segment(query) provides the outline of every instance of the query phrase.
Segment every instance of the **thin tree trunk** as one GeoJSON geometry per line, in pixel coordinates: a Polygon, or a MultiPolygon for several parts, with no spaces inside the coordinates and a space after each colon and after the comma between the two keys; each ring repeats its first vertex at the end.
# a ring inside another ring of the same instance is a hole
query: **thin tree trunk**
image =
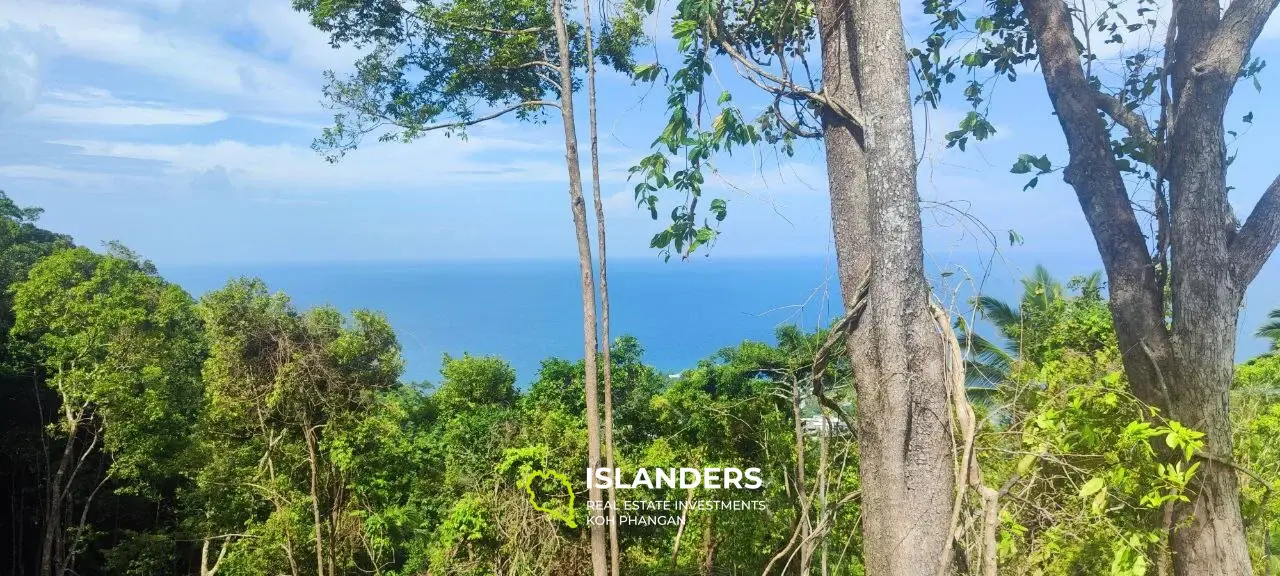
{"type": "MultiPolygon", "coordinates": [[[[593,202],[596,221],[599,276],[601,346],[603,355],[604,449],[605,467],[614,470],[613,418],[612,411],[612,375],[609,296],[607,279],[606,226],[599,169],[596,80],[591,9],[591,0],[583,3],[585,36],[587,57],[587,72],[589,135],[593,202]]],[[[616,494],[614,487],[611,483],[607,490],[609,527],[610,576],[620,576],[620,546],[617,527],[616,494]]]]}
{"type": "Polygon", "coordinates": [[[923,271],[923,252],[912,120],[900,6],[895,0],[866,0],[857,4],[859,12],[853,14],[849,0],[820,0],[816,6],[821,35],[824,93],[850,113],[825,110],[824,131],[832,215],[840,281],[847,313],[855,313],[857,291],[868,276],[867,307],[847,340],[857,390],[864,545],[864,562],[869,576],[935,575],[941,551],[950,544],[949,518],[954,486],[942,340],[929,308],[929,291],[923,271]],[[849,115],[864,119],[861,127],[849,115]]]}
{"type": "MultiPolygon", "coordinates": [[[[565,22],[564,6],[561,0],[552,0],[552,6],[559,56],[560,90],[561,97],[560,108],[563,122],[566,164],[568,169],[570,202],[577,244],[583,307],[584,359],[585,368],[584,386],[588,440],[588,472],[598,468],[601,462],[597,359],[598,346],[596,312],[595,283],[577,143],[576,126],[573,109],[573,82],[568,35],[565,22]]],[[[590,529],[593,575],[603,576],[607,573],[606,536],[604,526],[594,522],[590,529]]],[[[589,482],[588,498],[593,502],[601,503],[601,491],[593,482],[589,482]]]]}
{"type": "MultiPolygon", "coordinates": [[[[830,430],[828,426],[827,411],[823,408],[818,411],[821,419],[819,442],[820,457],[818,472],[818,506],[816,514],[822,523],[826,521],[828,513],[827,490],[828,484],[829,436],[830,430]]],[[[825,528],[820,544],[820,576],[828,576],[828,548],[826,535],[830,533],[830,528],[825,528]]],[[[814,373],[813,378],[819,378],[822,376],[814,373]]]]}
{"type": "Polygon", "coordinates": [[[58,467],[48,488],[48,505],[45,516],[44,533],[41,556],[41,576],[62,576],[61,555],[55,552],[61,533],[64,500],[66,499],[70,484],[75,477],[71,469],[74,459],[74,446],[80,422],[81,416],[73,411],[65,395],[62,396],[63,410],[68,427],[67,438],[58,467]]]}
{"type": "Polygon", "coordinates": [[[317,575],[325,576],[325,559],[323,547],[323,536],[322,523],[319,505],[318,480],[317,458],[318,458],[316,443],[314,436],[314,431],[310,426],[308,421],[303,426],[303,431],[308,453],[308,460],[310,475],[310,486],[311,506],[313,514],[313,521],[317,575]]]}
{"type": "MultiPolygon", "coordinates": [[[[271,454],[273,450],[274,436],[266,425],[265,417],[260,404],[255,405],[262,435],[268,439],[267,451],[264,456],[267,467],[270,482],[274,490],[276,482],[276,474],[274,466],[274,460],[271,454]]],[[[292,576],[298,576],[300,572],[293,550],[292,538],[287,525],[283,531],[284,542],[282,546],[289,564],[292,576]]],[[[274,496],[269,496],[278,514],[284,509],[283,503],[274,496]]]]}

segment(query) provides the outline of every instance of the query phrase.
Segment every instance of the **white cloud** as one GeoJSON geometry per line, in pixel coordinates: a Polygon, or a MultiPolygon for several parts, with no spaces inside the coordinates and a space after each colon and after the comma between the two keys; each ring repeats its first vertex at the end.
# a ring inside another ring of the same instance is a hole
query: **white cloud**
{"type": "Polygon", "coordinates": [[[481,183],[510,185],[541,182],[560,182],[566,180],[560,147],[546,148],[539,142],[500,136],[501,128],[496,126],[478,131],[465,141],[440,137],[425,139],[410,144],[392,143],[370,143],[335,164],[327,164],[313,149],[289,144],[261,145],[225,140],[210,144],[164,144],[94,140],[75,140],[54,142],[79,149],[79,156],[153,162],[157,164],[157,174],[188,179],[213,171],[222,171],[235,185],[264,190],[309,192],[313,191],[418,189],[481,183]]]}
{"type": "Polygon", "coordinates": [[[11,23],[6,25],[0,19],[0,119],[20,115],[29,110],[35,102],[43,83],[43,70],[45,63],[45,53],[50,42],[51,33],[47,30],[38,31],[11,23]]]}
{"type": "Polygon", "coordinates": [[[28,117],[40,121],[59,123],[128,126],[180,125],[199,125],[215,123],[229,118],[227,113],[221,110],[174,107],[163,103],[122,100],[101,89],[88,88],[72,92],[56,91],[47,93],[49,102],[38,104],[28,117]]]}
{"type": "Polygon", "coordinates": [[[318,111],[318,78],[310,79],[287,67],[229,45],[207,28],[182,27],[171,21],[160,23],[136,14],[97,5],[63,1],[24,2],[19,10],[5,9],[0,21],[30,28],[46,28],[54,33],[63,54],[90,61],[120,66],[161,78],[174,86],[194,92],[236,97],[245,104],[259,108],[318,111]]]}
{"type": "Polygon", "coordinates": [[[114,174],[68,169],[46,165],[17,164],[0,166],[0,178],[19,180],[45,181],[70,186],[88,191],[105,190],[124,185],[142,183],[153,179],[134,175],[114,174]]]}

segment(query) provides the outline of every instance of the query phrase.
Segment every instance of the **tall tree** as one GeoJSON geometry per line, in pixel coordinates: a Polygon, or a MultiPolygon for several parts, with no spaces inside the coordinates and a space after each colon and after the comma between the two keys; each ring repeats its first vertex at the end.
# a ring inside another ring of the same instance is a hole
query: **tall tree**
{"type": "Polygon", "coordinates": [[[45,258],[32,267],[28,279],[13,287],[14,335],[38,370],[48,374],[46,383],[60,399],[60,419],[54,424],[63,449],[48,465],[40,570],[46,576],[73,573],[76,558],[84,549],[89,511],[99,491],[108,485],[142,494],[149,493],[147,482],[165,476],[188,440],[200,394],[199,368],[204,352],[201,328],[192,299],[180,288],[160,279],[154,267],[121,247],[114,245],[107,256],[83,248],[66,249],[45,258]],[[108,456],[109,467],[99,471],[83,468],[84,462],[99,449],[108,456]],[[94,475],[88,495],[72,496],[77,480],[90,473],[94,475]]]}
{"type": "MultiPolygon", "coordinates": [[[[614,469],[613,411],[613,381],[611,353],[610,309],[607,268],[607,242],[606,223],[601,185],[598,137],[595,48],[593,42],[592,1],[588,0],[581,5],[583,10],[586,53],[586,74],[592,193],[597,234],[600,306],[600,331],[601,339],[604,416],[604,457],[606,469],[614,469]]],[[[612,483],[607,490],[608,509],[610,574],[616,576],[620,573],[620,550],[617,525],[616,491],[612,483]]],[[[624,17],[615,22],[624,27],[637,25],[637,19],[624,17]]],[[[603,29],[608,29],[610,25],[609,14],[601,14],[603,29]]]]}
{"type": "MultiPolygon", "coordinates": [[[[599,348],[595,278],[582,182],[574,106],[576,71],[589,59],[584,53],[584,26],[568,21],[568,7],[560,0],[507,0],[497,3],[460,0],[454,2],[403,4],[395,0],[373,4],[354,0],[325,1],[295,0],[295,8],[310,14],[313,25],[330,34],[331,43],[371,47],[348,79],[339,79],[330,71],[326,99],[340,112],[315,145],[334,159],[357,145],[361,137],[386,126],[391,129],[378,135],[381,140],[412,140],[434,131],[452,132],[512,113],[519,119],[532,119],[551,107],[559,109],[562,124],[571,213],[577,245],[583,318],[588,468],[601,467],[601,447],[597,356],[599,348]]],[[[592,65],[596,56],[624,71],[630,71],[630,52],[640,39],[639,26],[616,27],[617,36],[605,29],[599,43],[601,50],[590,55],[592,65]]],[[[602,524],[590,526],[594,574],[603,576],[607,568],[606,537],[602,524]]],[[[588,498],[601,501],[600,489],[591,484],[588,498]]]]}
{"type": "Polygon", "coordinates": [[[203,297],[199,308],[207,326],[211,355],[203,367],[209,409],[201,424],[202,463],[193,507],[199,510],[196,527],[206,550],[216,547],[216,556],[201,565],[206,574],[214,573],[224,557],[229,572],[312,574],[323,576],[350,573],[354,559],[373,554],[362,539],[364,510],[357,511],[353,495],[361,492],[347,480],[355,474],[341,455],[375,407],[381,394],[394,388],[403,365],[393,329],[381,315],[357,309],[349,319],[329,306],[298,313],[283,294],[269,294],[261,281],[241,279],[203,297]],[[309,539],[313,562],[304,556],[309,539]]]}
{"type": "MultiPolygon", "coordinates": [[[[632,170],[645,179],[636,186],[637,201],[657,219],[658,189],[673,188],[688,199],[672,211],[672,224],[653,238],[652,246],[684,257],[716,238],[716,227],[698,221],[704,170],[715,152],[767,140],[789,149],[796,138],[821,137],[825,147],[838,272],[847,318],[842,324],[856,382],[865,564],[870,575],[934,574],[950,557],[952,534],[950,519],[955,490],[947,387],[951,373],[960,370],[958,358],[948,359],[949,326],[937,324],[925,276],[908,71],[899,3],[893,0],[782,2],[682,0],[672,28],[684,61],[668,78],[670,120],[655,144],[657,150],[632,170]],[[748,121],[727,93],[707,99],[704,83],[717,56],[725,57],[746,79],[773,97],[772,105],[760,116],[748,121]],[[817,35],[821,79],[810,77],[809,52],[817,35]]],[[[726,201],[714,198],[704,210],[720,221],[726,217],[726,201]]],[[[640,77],[654,79],[661,71],[655,63],[638,69],[640,77]]]]}
{"type": "MultiPolygon", "coordinates": [[[[1035,58],[1043,72],[1047,92],[1066,139],[1069,158],[1061,173],[1074,190],[1101,255],[1108,278],[1111,308],[1129,382],[1138,398],[1207,433],[1204,464],[1193,485],[1194,501],[1177,506],[1172,540],[1175,573],[1182,576],[1251,573],[1232,449],[1228,394],[1232,380],[1238,310],[1246,289],[1280,241],[1280,176],[1266,189],[1242,226],[1228,200],[1227,169],[1234,157],[1228,155],[1227,105],[1237,83],[1256,75],[1263,65],[1249,54],[1278,2],[1274,0],[1235,0],[1225,8],[1214,0],[1143,0],[1132,5],[1068,3],[1058,0],[997,0],[979,22],[977,50],[942,58],[947,40],[965,17],[957,4],[945,1],[925,3],[938,20],[926,51],[918,51],[932,100],[939,84],[967,70],[972,78],[964,93],[976,109],[948,139],[961,145],[970,137],[983,138],[993,131],[985,117],[984,90],[992,84],[978,79],[976,70],[989,65],[1000,75],[1016,79],[1017,65],[1035,58]],[[1145,239],[1135,204],[1151,216],[1154,239],[1145,239]],[[1101,47],[1117,46],[1120,56],[1110,57],[1101,47]],[[1156,17],[1167,7],[1167,23],[1156,17]]],[[[1046,174],[1056,170],[1047,156],[1020,156],[1013,172],[1046,174]]]]}

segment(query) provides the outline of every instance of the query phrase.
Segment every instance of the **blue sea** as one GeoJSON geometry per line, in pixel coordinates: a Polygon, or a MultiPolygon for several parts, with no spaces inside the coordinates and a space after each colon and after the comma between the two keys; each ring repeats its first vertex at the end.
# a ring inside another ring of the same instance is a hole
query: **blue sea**
{"type": "MultiPolygon", "coordinates": [[[[384,312],[398,334],[406,363],[405,380],[437,382],[442,354],[498,355],[514,367],[521,387],[532,381],[542,360],[549,357],[582,358],[581,305],[576,261],[473,261],[463,262],[256,264],[205,266],[163,266],[160,272],[198,297],[237,276],[261,277],[273,291],[285,291],[300,309],[329,303],[344,311],[363,308],[384,312]]],[[[627,334],[637,337],[646,350],[646,362],[667,373],[680,372],[720,349],[747,340],[772,342],[776,327],[793,323],[812,330],[841,310],[833,260],[817,257],[779,259],[700,258],[691,262],[636,260],[611,261],[609,277],[613,337],[627,334]]],[[[1254,285],[1240,327],[1238,357],[1243,360],[1264,351],[1266,344],[1250,336],[1270,309],[1280,306],[1277,266],[1271,265],[1254,285]]],[[[1008,300],[1020,292],[1020,270],[1002,270],[989,279],[984,288],[991,295],[1008,300]]],[[[1028,272],[1035,261],[1047,261],[1060,279],[1099,268],[1093,262],[1071,262],[1031,259],[1020,268],[1028,272]]],[[[954,280],[934,273],[939,286],[954,280]]]]}
{"type": "MultiPolygon", "coordinates": [[[[581,302],[577,263],[572,261],[476,261],[448,262],[259,265],[164,267],[161,272],[196,296],[224,285],[231,277],[246,276],[262,278],[273,291],[285,291],[299,308],[330,304],[346,311],[362,308],[384,312],[398,334],[406,364],[405,379],[436,381],[443,354],[498,355],[515,367],[521,386],[533,380],[541,361],[551,356],[577,360],[583,355],[581,302]]],[[[679,372],[721,348],[748,340],[772,341],[775,328],[792,322],[812,329],[841,309],[834,273],[821,258],[775,260],[702,259],[696,263],[621,261],[609,265],[612,336],[629,335],[637,337],[646,350],[646,362],[666,372],[679,372]]]]}

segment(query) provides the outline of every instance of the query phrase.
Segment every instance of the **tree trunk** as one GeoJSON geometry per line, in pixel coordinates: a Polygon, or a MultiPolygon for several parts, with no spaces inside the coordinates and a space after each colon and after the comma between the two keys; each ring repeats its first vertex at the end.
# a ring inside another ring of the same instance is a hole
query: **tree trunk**
{"type": "Polygon", "coordinates": [[[74,446],[81,416],[73,411],[65,395],[62,395],[63,411],[68,427],[66,443],[56,471],[48,487],[48,504],[45,515],[44,530],[41,557],[41,576],[62,576],[61,554],[57,553],[58,543],[61,533],[63,508],[69,487],[74,478],[72,467],[75,450],[74,446]]]}
{"type": "Polygon", "coordinates": [[[325,558],[323,548],[323,535],[321,515],[319,505],[318,474],[317,460],[318,458],[316,442],[314,432],[308,422],[303,425],[303,431],[308,453],[311,505],[313,516],[313,524],[317,572],[318,576],[325,576],[325,558]]]}
{"type": "MultiPolygon", "coordinates": [[[[612,375],[609,296],[607,279],[606,226],[599,169],[597,118],[596,76],[595,67],[591,10],[589,1],[583,3],[585,41],[586,39],[589,135],[593,201],[596,223],[599,264],[600,329],[603,369],[604,435],[604,458],[606,469],[614,470],[613,416],[612,411],[612,375]]],[[[616,494],[614,487],[611,483],[607,491],[608,508],[610,575],[616,576],[620,575],[620,556],[617,525],[616,494]]]]}
{"type": "Polygon", "coordinates": [[[853,313],[859,287],[869,274],[868,301],[860,322],[847,339],[857,390],[865,567],[869,576],[935,575],[942,550],[950,544],[949,519],[954,484],[942,338],[929,310],[929,290],[923,273],[923,251],[907,68],[899,4],[891,0],[867,0],[858,4],[861,13],[852,13],[848,0],[822,0],[816,6],[821,33],[824,94],[866,122],[860,127],[846,115],[827,109],[824,129],[833,226],[841,285],[847,313],[853,313]]]}
{"type": "Polygon", "coordinates": [[[1191,502],[1174,504],[1171,542],[1174,575],[1181,576],[1252,574],[1245,528],[1240,508],[1240,493],[1236,469],[1223,464],[1232,460],[1232,441],[1228,399],[1234,366],[1235,308],[1233,304],[1230,314],[1217,316],[1218,322],[1191,330],[1174,341],[1172,365],[1161,371],[1170,379],[1169,385],[1172,417],[1185,425],[1205,432],[1205,452],[1214,458],[1203,460],[1189,487],[1191,502]]]}
{"type": "MultiPolygon", "coordinates": [[[[577,244],[583,307],[584,359],[585,368],[584,385],[588,442],[588,471],[598,468],[601,463],[597,359],[598,346],[596,312],[595,283],[577,143],[576,127],[573,109],[573,82],[569,45],[562,0],[553,0],[552,7],[559,54],[560,91],[561,95],[560,107],[564,132],[566,165],[568,170],[570,203],[577,244]]],[[[594,522],[590,528],[593,576],[603,576],[607,573],[606,536],[604,526],[594,522]]],[[[601,499],[600,489],[590,482],[588,496],[592,502],[599,503],[601,499]]]]}
{"type": "Polygon", "coordinates": [[[1227,464],[1232,458],[1228,394],[1233,380],[1236,322],[1243,293],[1280,238],[1279,178],[1264,194],[1246,224],[1239,230],[1227,197],[1223,115],[1244,58],[1276,3],[1272,0],[1235,0],[1224,13],[1213,0],[1178,0],[1173,3],[1175,35],[1164,51],[1173,90],[1162,102],[1169,129],[1162,141],[1140,117],[1135,122],[1116,112],[1124,104],[1096,90],[1082,68],[1067,8],[1058,0],[1021,0],[1036,39],[1047,90],[1065,135],[1070,157],[1063,179],[1074,188],[1107,271],[1112,315],[1127,378],[1136,396],[1182,424],[1206,432],[1205,456],[1188,489],[1192,502],[1174,506],[1171,545],[1175,576],[1223,576],[1252,574],[1235,470],[1227,464]],[[1169,180],[1169,214],[1157,216],[1161,236],[1169,239],[1170,318],[1166,318],[1165,295],[1109,144],[1112,136],[1098,114],[1101,108],[1137,138],[1154,140],[1158,148],[1153,164],[1169,180]]]}

